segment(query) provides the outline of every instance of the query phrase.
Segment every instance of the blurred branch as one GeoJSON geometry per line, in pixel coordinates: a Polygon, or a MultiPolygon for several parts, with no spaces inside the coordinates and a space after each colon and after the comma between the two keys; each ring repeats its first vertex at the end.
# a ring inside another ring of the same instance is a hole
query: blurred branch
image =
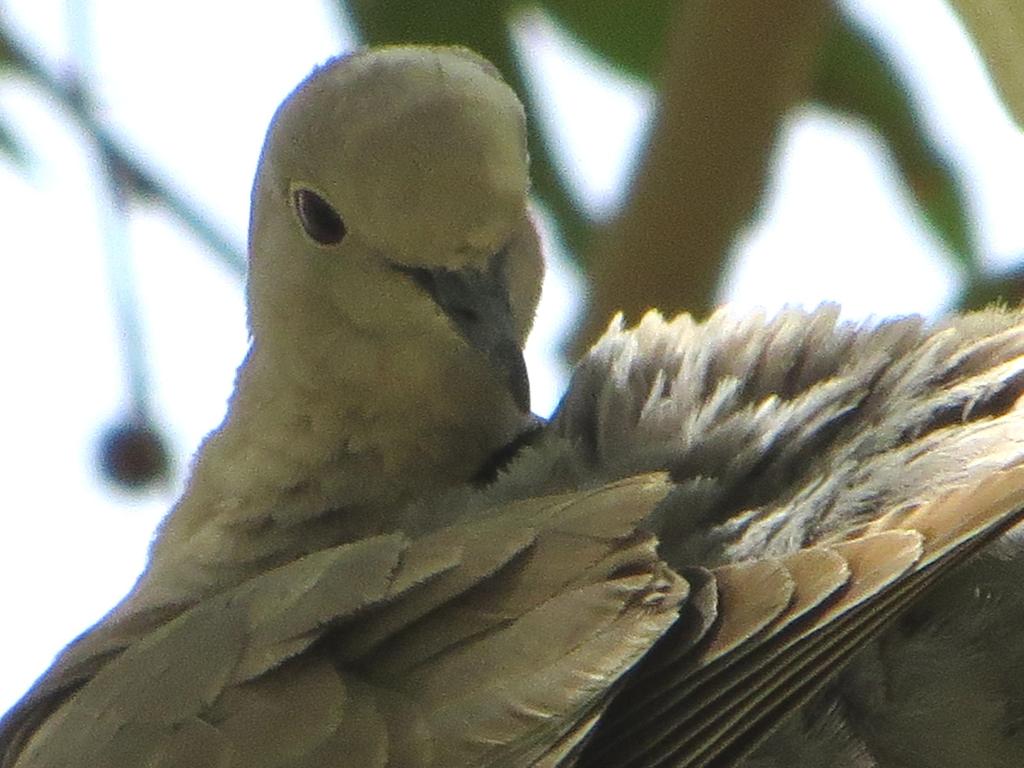
{"type": "Polygon", "coordinates": [[[1018,0],[950,0],[950,5],[960,18],[973,41],[980,51],[982,59],[1003,102],[1019,126],[1024,127],[1024,23],[1024,5],[1018,0]]]}
{"type": "Polygon", "coordinates": [[[836,14],[823,44],[811,95],[815,101],[840,114],[863,121],[876,130],[891,152],[897,169],[926,221],[942,239],[969,283],[982,275],[981,261],[969,216],[968,198],[956,170],[954,161],[926,130],[918,108],[911,96],[912,91],[904,76],[866,32],[843,14],[836,14]]]}
{"type": "Polygon", "coordinates": [[[204,215],[183,195],[178,193],[160,176],[140,162],[132,151],[124,146],[121,140],[99,121],[90,107],[92,100],[85,91],[85,84],[57,77],[48,71],[19,43],[5,26],[0,23],[0,49],[8,66],[37,87],[73,117],[81,129],[91,137],[105,164],[112,169],[137,197],[154,201],[173,215],[183,226],[208,247],[221,263],[240,276],[245,274],[245,258],[243,250],[204,215]]]}
{"type": "Polygon", "coordinates": [[[685,309],[700,315],[709,312],[721,276],[726,253],[737,231],[749,219],[764,189],[769,160],[784,116],[792,105],[806,97],[832,4],[826,0],[694,0],[681,5],[671,25],[661,81],[661,106],[651,138],[624,212],[603,234],[590,261],[593,289],[587,316],[572,345],[578,351],[592,342],[619,308],[634,322],[650,306],[672,313],[685,309]]]}

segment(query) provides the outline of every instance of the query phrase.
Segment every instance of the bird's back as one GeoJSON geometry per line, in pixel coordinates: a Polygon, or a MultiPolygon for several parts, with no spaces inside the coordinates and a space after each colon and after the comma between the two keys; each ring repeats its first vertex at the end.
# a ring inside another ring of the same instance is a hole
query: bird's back
{"type": "MultiPolygon", "coordinates": [[[[866,326],[838,322],[836,307],[809,312],[788,310],[771,319],[721,311],[701,325],[684,316],[668,323],[651,314],[635,330],[610,332],[583,360],[545,438],[504,479],[505,492],[582,486],[655,469],[669,470],[675,487],[650,522],[660,541],[659,553],[674,568],[719,566],[793,553],[803,548],[855,538],[945,495],[1024,463],[1024,313],[992,309],[930,325],[917,316],[866,326]]],[[[1024,556],[1020,529],[1011,531],[922,596],[818,695],[790,717],[744,764],[751,766],[905,766],[914,768],[1019,765],[1024,758],[1024,600],[1024,556]]]]}
{"type": "Polygon", "coordinates": [[[1017,640],[1024,600],[1016,589],[1024,562],[1011,532],[971,561],[972,543],[1002,530],[1021,504],[1024,473],[1024,316],[995,310],[929,326],[915,317],[867,327],[838,323],[834,308],[762,318],[718,314],[706,323],[649,317],[631,332],[613,328],[580,365],[554,419],[486,489],[463,487],[405,510],[405,529],[322,550],[212,595],[179,613],[102,626],[74,647],[3,724],[4,766],[137,765],[142,758],[188,765],[362,765],[789,766],[1003,766],[1020,762],[1024,648],[1017,640]],[[954,572],[925,593],[938,566],[954,572]]]}

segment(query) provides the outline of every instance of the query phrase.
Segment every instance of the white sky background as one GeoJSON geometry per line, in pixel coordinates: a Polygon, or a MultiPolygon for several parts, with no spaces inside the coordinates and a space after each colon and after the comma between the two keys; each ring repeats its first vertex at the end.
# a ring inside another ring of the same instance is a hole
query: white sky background
{"type": "MultiPolygon", "coordinates": [[[[137,498],[109,491],[94,471],[95,437],[120,414],[125,397],[117,332],[110,301],[92,157],[71,125],[25,84],[0,80],[0,110],[38,160],[28,175],[0,162],[0,347],[3,351],[0,519],[0,713],[18,698],[64,644],[105,612],[131,585],[143,564],[147,542],[177,488],[137,498]]],[[[95,84],[108,121],[147,159],[242,242],[247,222],[250,183],[267,123],[276,105],[313,66],[347,46],[323,0],[266,3],[196,0],[161,3],[91,0],[95,84]]],[[[741,238],[726,297],[746,307],[839,300],[853,318],[913,311],[936,313],[955,292],[954,276],[935,239],[913,219],[908,197],[888,175],[892,164],[866,131],[810,110],[791,119],[763,217],[741,238]]],[[[128,229],[152,373],[154,405],[184,463],[203,434],[218,423],[246,342],[240,283],[158,210],[135,209],[128,229]]],[[[994,266],[1006,267],[1024,253],[1020,179],[1024,179],[1024,140],[1000,107],[972,50],[940,0],[848,0],[844,5],[869,22],[906,68],[933,130],[955,152],[972,195],[980,243],[994,266]]],[[[588,210],[611,212],[652,98],[629,84],[579,80],[580,66],[549,48],[536,67],[564,111],[550,119],[588,210]]],[[[529,354],[538,412],[549,412],[565,379],[549,355],[560,330],[571,322],[572,293],[579,290],[568,268],[556,264],[529,354]]],[[[64,0],[7,0],[0,10],[55,68],[69,53],[64,0]]],[[[525,45],[551,32],[534,15],[519,39],[525,45]]]]}

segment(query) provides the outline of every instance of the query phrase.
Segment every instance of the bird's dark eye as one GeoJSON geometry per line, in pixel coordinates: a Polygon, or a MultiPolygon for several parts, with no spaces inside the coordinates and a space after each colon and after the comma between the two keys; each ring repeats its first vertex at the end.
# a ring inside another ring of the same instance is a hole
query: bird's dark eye
{"type": "Polygon", "coordinates": [[[293,196],[294,205],[301,224],[306,233],[315,241],[322,245],[332,245],[341,242],[347,232],[341,217],[334,208],[316,193],[308,189],[301,188],[294,191],[293,196]]]}

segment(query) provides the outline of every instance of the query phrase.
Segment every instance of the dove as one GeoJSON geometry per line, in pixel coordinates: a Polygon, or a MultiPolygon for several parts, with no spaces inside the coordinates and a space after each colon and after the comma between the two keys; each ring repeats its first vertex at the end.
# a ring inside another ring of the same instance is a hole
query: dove
{"type": "Polygon", "coordinates": [[[146,569],[124,601],[68,647],[0,724],[1,768],[92,766],[409,766],[750,766],[1016,766],[1024,755],[1024,605],[1020,522],[1024,507],[1024,312],[995,308],[930,324],[914,316],[865,325],[841,321],[837,307],[784,311],[774,317],[721,310],[703,322],[651,313],[628,330],[619,317],[576,367],[562,402],[547,424],[531,414],[522,346],[532,323],[544,266],[531,212],[524,109],[493,65],[462,48],[386,47],[343,56],[317,69],[285,100],[271,123],[253,187],[247,291],[251,343],[224,420],[198,450],[186,488],[155,536],[146,569]]]}

